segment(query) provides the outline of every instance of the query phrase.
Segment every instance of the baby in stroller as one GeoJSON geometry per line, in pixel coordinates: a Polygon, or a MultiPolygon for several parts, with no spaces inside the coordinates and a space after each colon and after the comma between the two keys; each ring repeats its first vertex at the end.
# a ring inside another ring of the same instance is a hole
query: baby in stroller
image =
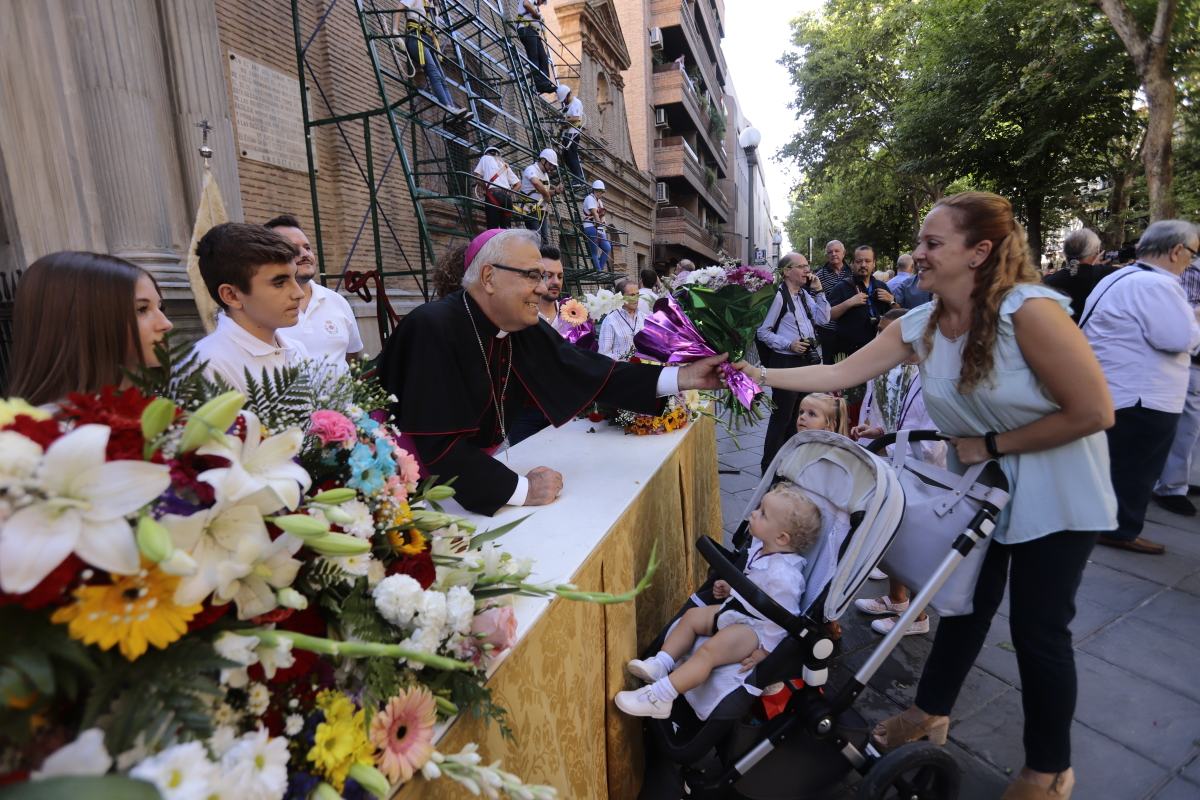
{"type": "MultiPolygon", "coordinates": [[[[667,636],[660,652],[648,658],[629,661],[628,672],[649,684],[636,690],[618,692],[613,701],[621,710],[630,715],[663,719],[669,717],[675,697],[704,683],[716,667],[740,662],[745,672],[764,659],[785,636],[784,630],[743,604],[726,581],[717,581],[712,588],[714,598],[725,602],[688,609],[667,636]],[[690,652],[698,636],[711,637],[678,668],[675,661],[690,652]]],[[[790,613],[797,614],[805,586],[805,555],[819,539],[822,526],[821,512],[809,496],[796,485],[786,481],[773,486],[749,517],[749,532],[753,539],[744,574],[790,613]]]]}

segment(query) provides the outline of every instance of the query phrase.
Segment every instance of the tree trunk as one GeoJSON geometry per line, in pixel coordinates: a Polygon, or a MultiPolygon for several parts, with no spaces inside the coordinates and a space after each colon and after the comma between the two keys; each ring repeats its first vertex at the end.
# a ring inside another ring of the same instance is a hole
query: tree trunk
{"type": "Polygon", "coordinates": [[[1131,164],[1126,163],[1111,174],[1112,186],[1108,206],[1108,219],[1103,236],[1104,247],[1108,250],[1119,250],[1125,243],[1125,222],[1128,211],[1134,176],[1131,164]]]}
{"type": "Polygon", "coordinates": [[[1149,120],[1142,153],[1142,159],[1147,180],[1151,221],[1168,218],[1174,214],[1172,187],[1172,138],[1176,99],[1172,68],[1168,59],[1171,35],[1179,0],[1158,0],[1153,30],[1148,34],[1139,24],[1124,0],[1092,0],[1108,18],[1132,58],[1146,94],[1149,120]]]}
{"type": "Polygon", "coordinates": [[[1026,229],[1029,247],[1035,267],[1040,269],[1042,261],[1042,219],[1044,199],[1041,195],[1029,195],[1026,199],[1026,229]]]}
{"type": "Polygon", "coordinates": [[[1176,103],[1176,89],[1163,54],[1161,67],[1143,77],[1149,115],[1149,119],[1142,155],[1142,160],[1146,175],[1149,200],[1150,222],[1174,217],[1172,142],[1176,103]]]}

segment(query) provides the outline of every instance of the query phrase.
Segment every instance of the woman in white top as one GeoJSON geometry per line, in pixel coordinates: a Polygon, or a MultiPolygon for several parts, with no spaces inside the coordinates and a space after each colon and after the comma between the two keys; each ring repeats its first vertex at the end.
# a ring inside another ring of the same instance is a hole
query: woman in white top
{"type": "Polygon", "coordinates": [[[605,316],[601,323],[599,337],[599,352],[612,358],[620,360],[626,358],[634,349],[634,335],[643,328],[646,317],[638,307],[639,296],[637,283],[627,277],[617,281],[617,288],[624,298],[623,305],[605,316]]]}
{"type": "Polygon", "coordinates": [[[876,727],[877,745],[890,749],[921,738],[945,742],[951,708],[978,653],[1008,584],[1010,595],[1010,625],[1021,677],[1024,714],[1025,766],[1009,788],[1005,798],[1068,798],[1075,782],[1070,766],[1070,731],[1077,691],[1069,624],[1075,613],[1074,596],[1098,532],[1115,528],[1115,500],[1108,476],[1108,453],[1103,432],[1115,418],[1104,376],[1086,340],[1068,315],[1066,298],[1039,284],[1024,233],[1006,199],[991,193],[965,192],[939,200],[924,220],[914,254],[920,288],[933,292],[937,299],[914,309],[863,348],[838,364],[765,371],[741,361],[737,367],[770,385],[797,391],[829,391],[859,384],[918,354],[926,407],[939,430],[951,436],[950,467],[954,470],[995,457],[1010,481],[1011,500],[1000,517],[978,578],[972,614],[942,619],[912,707],[876,727]]]}

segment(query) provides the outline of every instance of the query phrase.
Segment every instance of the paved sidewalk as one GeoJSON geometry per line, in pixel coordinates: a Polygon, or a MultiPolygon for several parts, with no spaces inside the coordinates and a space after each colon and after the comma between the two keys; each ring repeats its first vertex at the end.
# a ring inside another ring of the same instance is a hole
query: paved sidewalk
{"type": "MultiPolygon", "coordinates": [[[[1073,760],[1078,782],[1074,797],[1083,800],[1196,800],[1200,797],[1200,679],[1200,622],[1200,517],[1185,518],[1153,506],[1144,535],[1169,547],[1166,556],[1146,556],[1097,547],[1086,570],[1077,600],[1078,612],[1073,626],[1080,690],[1073,734],[1073,760]]],[[[963,800],[996,800],[1022,762],[1020,683],[1006,618],[1006,599],[958,700],[948,746],[964,769],[963,800]]],[[[718,427],[718,457],[723,473],[720,477],[724,529],[727,536],[735,529],[758,480],[765,424],[738,434],[737,441],[718,427]]],[[[931,634],[906,638],[864,693],[858,707],[870,720],[882,719],[911,702],[920,670],[933,639],[931,634]]],[[[881,638],[869,630],[868,621],[852,608],[843,619],[845,657],[832,682],[841,683],[881,638]]],[[[868,582],[863,596],[877,596],[887,590],[884,582],[868,582]]],[[[853,797],[848,787],[832,796],[853,797]]]]}

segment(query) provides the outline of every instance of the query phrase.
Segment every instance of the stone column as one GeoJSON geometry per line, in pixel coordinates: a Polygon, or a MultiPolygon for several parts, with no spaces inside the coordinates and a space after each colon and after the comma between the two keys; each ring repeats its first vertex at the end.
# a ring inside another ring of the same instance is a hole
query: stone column
{"type": "Polygon", "coordinates": [[[209,144],[215,153],[210,166],[220,188],[231,221],[243,220],[236,145],[227,90],[214,0],[157,0],[167,63],[167,77],[171,98],[171,111],[182,170],[185,198],[190,216],[194,218],[203,174],[203,161],[197,153],[202,141],[201,131],[195,126],[205,118],[213,128],[209,136],[209,144]]]}
{"type": "Polygon", "coordinates": [[[177,149],[155,0],[71,0],[68,6],[70,41],[75,60],[87,148],[84,155],[94,177],[108,252],[138,264],[153,272],[169,299],[190,295],[181,253],[189,240],[191,229],[177,149]]]}

